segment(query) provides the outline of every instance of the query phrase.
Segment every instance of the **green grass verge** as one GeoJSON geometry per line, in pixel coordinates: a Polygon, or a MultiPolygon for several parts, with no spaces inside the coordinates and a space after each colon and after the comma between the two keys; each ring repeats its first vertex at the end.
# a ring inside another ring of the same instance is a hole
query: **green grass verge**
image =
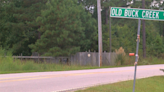
{"type": "MultiPolygon", "coordinates": [[[[12,53],[11,52],[5,53],[5,50],[4,50],[0,48],[0,74],[15,73],[33,72],[37,72],[54,71],[62,71],[75,70],[92,69],[99,69],[99,67],[97,66],[87,66],[71,65],[66,65],[58,64],[52,63],[54,64],[46,63],[35,63],[32,61],[28,61],[24,62],[23,60],[21,63],[21,61],[17,59],[15,61],[12,57],[12,53]],[[9,57],[4,57],[4,55],[8,56],[9,57]]],[[[146,59],[142,59],[142,57],[139,61],[140,66],[141,65],[156,64],[160,64],[164,63],[164,60],[163,59],[155,58],[157,57],[152,58],[154,57],[150,57],[146,59]]],[[[120,67],[129,66],[133,66],[133,65],[135,58],[136,57],[128,57],[130,58],[125,57],[125,62],[126,60],[125,64],[121,65],[120,64],[116,64],[116,66],[101,66],[101,68],[105,68],[120,67]]],[[[121,60],[121,59],[122,58],[118,59],[121,60]]]]}
{"type": "MultiPolygon", "coordinates": [[[[15,59],[15,61],[12,57],[12,54],[11,53],[7,53],[7,57],[4,57],[4,50],[0,49],[0,74],[14,73],[18,73],[33,72],[43,72],[47,71],[45,72],[50,71],[61,71],[76,70],[91,69],[96,69],[100,68],[97,66],[87,66],[71,65],[66,65],[51,63],[36,63],[33,61],[27,60],[29,61],[22,61],[21,63],[21,60],[15,59]]],[[[104,67],[100,67],[103,68],[116,67],[116,66],[102,66],[104,67]]],[[[120,66],[117,66],[117,68],[118,67],[120,66]]]]}
{"type": "MultiPolygon", "coordinates": [[[[164,85],[163,87],[164,80],[164,76],[156,76],[158,77],[153,77],[141,79],[137,79],[136,81],[136,85],[135,92],[164,92],[164,85]]],[[[83,90],[75,91],[78,92],[132,92],[133,88],[133,81],[123,81],[125,82],[120,82],[112,84],[104,85],[93,87],[83,90]]]]}
{"type": "MultiPolygon", "coordinates": [[[[87,66],[71,65],[66,65],[58,64],[52,63],[54,64],[46,63],[35,63],[32,61],[25,61],[27,62],[23,61],[22,62],[19,60],[13,60],[12,56],[7,56],[9,57],[0,57],[0,74],[15,73],[33,72],[38,72],[53,71],[61,71],[76,70],[91,69],[99,69],[99,67],[97,66],[87,66]]],[[[103,66],[100,68],[106,68],[119,67],[132,66],[133,64],[130,65],[127,64],[125,65],[108,66],[103,66]]],[[[162,63],[163,61],[157,58],[153,59],[151,59],[151,63],[152,61],[153,63],[153,64],[161,62],[162,63]]],[[[139,65],[151,64],[147,61],[150,61],[149,59],[144,59],[145,61],[140,62],[141,64],[139,65]]]]}
{"type": "MultiPolygon", "coordinates": [[[[0,57],[0,74],[15,73],[31,72],[38,72],[53,71],[62,71],[75,70],[90,69],[98,69],[99,67],[97,66],[87,66],[71,65],[66,65],[51,63],[36,63],[33,61],[22,61],[22,62],[19,60],[12,60],[14,59],[10,56],[8,57],[0,57]]],[[[104,66],[102,67],[100,68],[108,68],[110,67],[109,66],[104,66]]],[[[111,67],[115,67],[114,66],[110,66],[111,67]]]]}
{"type": "MultiPolygon", "coordinates": [[[[14,61],[9,62],[11,61],[7,62],[9,61],[4,62],[0,62],[0,74],[16,73],[34,72],[41,72],[56,71],[62,71],[77,70],[92,69],[99,69],[100,67],[96,66],[87,66],[71,65],[66,65],[58,64],[52,63],[54,64],[46,63],[34,63],[33,61],[29,61],[22,63],[20,62],[22,61],[17,60],[19,61],[13,62],[14,61]]],[[[100,68],[111,68],[112,68],[117,66],[103,66],[103,67],[100,68]]],[[[124,66],[119,66],[122,67],[124,66]]],[[[118,65],[117,67],[119,67],[118,65]]]]}

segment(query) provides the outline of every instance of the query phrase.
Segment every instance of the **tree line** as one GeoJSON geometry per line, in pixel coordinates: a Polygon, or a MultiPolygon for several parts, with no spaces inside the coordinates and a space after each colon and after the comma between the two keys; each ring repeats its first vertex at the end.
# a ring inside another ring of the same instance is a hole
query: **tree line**
{"type": "MultiPolygon", "coordinates": [[[[50,56],[65,56],[72,55],[80,51],[82,52],[90,50],[91,51],[98,51],[98,41],[97,4],[96,0],[0,0],[0,46],[6,50],[12,50],[13,54],[18,56],[21,52],[24,55],[31,55],[32,52],[37,52],[41,55],[50,56]]],[[[136,44],[137,26],[138,20],[111,18],[112,44],[112,51],[114,51],[120,47],[124,48],[126,53],[135,52],[136,44]]],[[[141,36],[139,54],[143,54],[144,44],[146,45],[146,51],[147,55],[162,56],[164,51],[163,47],[164,43],[163,37],[164,35],[164,22],[160,21],[145,21],[145,37],[143,36],[144,30],[141,32],[141,36]],[[143,37],[146,40],[143,44],[143,37]]],[[[132,0],[101,0],[102,8],[102,25],[103,47],[103,51],[110,51],[109,22],[109,15],[110,11],[109,7],[127,7],[127,2],[132,0]]],[[[134,5],[129,5],[133,8],[142,8],[144,2],[135,1],[134,5]]],[[[145,0],[144,7],[148,9],[152,8],[159,9],[159,7],[150,7],[152,0],[145,0]]],[[[142,30],[144,25],[142,22],[142,30]]]]}

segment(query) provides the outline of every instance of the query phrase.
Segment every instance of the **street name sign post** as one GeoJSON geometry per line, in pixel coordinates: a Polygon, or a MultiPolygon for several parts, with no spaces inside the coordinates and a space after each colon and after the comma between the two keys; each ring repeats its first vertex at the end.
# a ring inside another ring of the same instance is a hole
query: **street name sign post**
{"type": "Polygon", "coordinates": [[[125,8],[115,7],[111,7],[110,17],[123,18],[139,19],[149,20],[153,20],[164,21],[164,11],[160,10],[156,10],[144,9],[130,8],[125,8]]]}
{"type": "Polygon", "coordinates": [[[121,18],[127,18],[134,19],[138,19],[138,24],[137,39],[136,52],[135,57],[135,61],[134,65],[135,63],[134,77],[133,88],[133,92],[135,92],[135,84],[136,78],[137,64],[139,57],[138,52],[139,48],[140,36],[140,31],[141,19],[148,20],[153,20],[164,21],[164,11],[158,10],[143,9],[131,8],[127,8],[115,7],[111,7],[110,12],[110,17],[121,18]]]}

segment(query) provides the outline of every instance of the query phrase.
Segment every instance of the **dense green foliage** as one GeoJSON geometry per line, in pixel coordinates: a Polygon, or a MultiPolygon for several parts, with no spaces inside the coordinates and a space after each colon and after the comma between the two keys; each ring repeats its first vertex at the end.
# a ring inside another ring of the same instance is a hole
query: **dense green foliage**
{"type": "Polygon", "coordinates": [[[46,1],[47,0],[12,0],[8,2],[8,0],[4,0],[7,2],[3,2],[3,0],[1,0],[1,5],[0,22],[0,29],[1,33],[0,38],[0,45],[6,49],[12,49],[14,54],[18,55],[18,54],[22,53],[25,55],[31,55],[31,51],[29,47],[27,46],[30,44],[35,43],[38,37],[37,36],[37,31],[38,27],[39,27],[35,21],[35,20],[40,14],[41,9],[43,9],[45,5],[46,1]]]}
{"type": "MultiPolygon", "coordinates": [[[[37,52],[41,55],[52,56],[68,56],[80,51],[98,51],[98,38],[97,15],[97,4],[96,0],[0,0],[0,45],[7,50],[12,50],[14,55],[20,55],[21,53],[24,55],[31,55],[32,52],[37,52]]],[[[125,19],[113,18],[111,19],[112,25],[111,29],[112,33],[112,51],[114,51],[120,47],[124,48],[126,53],[135,52],[136,44],[136,38],[138,22],[137,20],[125,19]]],[[[146,49],[147,55],[151,55],[161,57],[163,56],[164,48],[163,50],[164,42],[164,28],[163,26],[164,22],[160,21],[146,21],[146,49]]],[[[102,10],[102,17],[103,51],[109,51],[109,40],[110,42],[109,35],[109,7],[127,7],[126,3],[132,0],[101,0],[102,10]]],[[[145,0],[145,7],[148,9],[152,8],[153,9],[162,9],[163,5],[160,5],[160,7],[150,7],[152,0],[145,0]]],[[[134,8],[138,8],[142,7],[142,2],[136,0],[133,5],[129,5],[134,8]]],[[[139,54],[142,54],[142,31],[141,34],[139,54]]]]}
{"type": "Polygon", "coordinates": [[[91,37],[96,29],[97,28],[93,26],[90,24],[94,24],[95,21],[91,19],[91,16],[87,13],[86,13],[81,5],[77,5],[76,2],[76,0],[67,0],[63,1],[57,0],[52,0],[46,4],[47,6],[47,8],[46,9],[42,11],[41,16],[37,18],[37,22],[39,23],[40,27],[38,30],[39,30],[41,34],[41,38],[33,45],[30,45],[34,52],[35,51],[45,55],[52,56],[65,56],[73,54],[80,51],[80,49],[81,47],[81,50],[86,49],[91,43],[90,39],[85,39],[87,38],[91,38],[91,37]]]}

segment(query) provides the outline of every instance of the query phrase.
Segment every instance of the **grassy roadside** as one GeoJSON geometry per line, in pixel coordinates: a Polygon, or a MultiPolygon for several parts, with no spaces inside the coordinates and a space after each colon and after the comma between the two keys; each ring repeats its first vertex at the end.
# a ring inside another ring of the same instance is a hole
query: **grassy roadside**
{"type": "MultiPolygon", "coordinates": [[[[33,61],[20,62],[22,61],[17,59],[15,61],[12,57],[12,54],[10,52],[6,53],[4,52],[6,51],[0,48],[0,74],[16,73],[32,72],[38,72],[53,71],[61,71],[76,70],[91,69],[98,69],[99,67],[97,66],[87,66],[71,65],[66,65],[58,64],[52,63],[54,64],[48,63],[36,63],[33,61]],[[4,57],[5,53],[7,57],[4,57]]],[[[117,66],[104,66],[102,67],[100,68],[103,68],[115,67],[117,66]]],[[[119,67],[118,65],[117,68],[118,67],[119,67]]]]}
{"type": "MultiPolygon", "coordinates": [[[[153,77],[141,79],[137,79],[136,81],[136,85],[135,92],[164,92],[164,85],[163,87],[164,80],[164,76],[156,76],[158,77],[153,77]]],[[[78,92],[132,92],[133,88],[133,81],[123,81],[125,82],[120,82],[112,84],[104,85],[93,87],[83,90],[75,91],[78,92]]]]}
{"type": "MultiPolygon", "coordinates": [[[[19,60],[12,60],[14,59],[10,56],[6,57],[0,57],[0,74],[15,73],[31,72],[37,72],[52,71],[59,71],[74,70],[90,69],[98,69],[99,67],[97,66],[86,66],[70,65],[66,65],[58,64],[52,63],[54,64],[48,63],[35,63],[34,61],[30,61],[22,62],[19,60]]],[[[110,67],[109,66],[104,66],[102,67],[100,68],[108,68],[110,67]]],[[[114,66],[110,66],[111,67],[115,67],[114,66]]]]}
{"type": "MultiPolygon", "coordinates": [[[[19,60],[15,60],[14,63],[12,57],[2,58],[1,56],[0,61],[0,74],[16,73],[32,72],[38,72],[53,71],[61,71],[76,70],[91,69],[98,69],[101,67],[95,66],[87,66],[71,65],[66,65],[51,63],[53,64],[49,63],[36,63],[32,61],[22,62],[19,60]]],[[[124,67],[122,66],[104,66],[100,68],[107,68],[120,67],[124,67]]]]}
{"type": "MultiPolygon", "coordinates": [[[[99,69],[99,67],[97,66],[87,66],[71,65],[66,65],[58,64],[42,63],[35,63],[32,61],[21,62],[20,60],[13,60],[12,56],[11,55],[7,57],[0,57],[0,74],[15,73],[33,72],[37,72],[54,71],[62,71],[75,70],[92,69],[99,69]]],[[[158,64],[163,63],[163,60],[161,59],[155,58],[151,58],[153,59],[145,59],[141,61],[139,61],[139,65],[143,65],[158,64]]],[[[133,64],[124,64],[126,65],[122,65],[108,66],[103,66],[100,68],[109,68],[118,67],[133,66],[133,64]]]]}
{"type": "MultiPolygon", "coordinates": [[[[87,66],[71,65],[66,65],[58,64],[52,63],[54,64],[46,63],[36,63],[32,61],[21,62],[21,61],[17,59],[18,60],[14,60],[12,57],[12,56],[11,52],[6,53],[4,52],[6,51],[0,48],[0,74],[15,73],[33,72],[37,72],[54,71],[62,71],[75,70],[92,69],[99,69],[99,67],[97,66],[87,66]],[[5,53],[7,55],[5,56],[9,56],[8,57],[4,57],[5,53]]],[[[133,66],[133,65],[135,58],[136,57],[131,57],[125,56],[120,58],[115,61],[116,65],[114,66],[101,66],[101,68],[109,68],[118,67],[133,66]],[[120,60],[121,61],[125,62],[122,64],[120,64],[120,60]]],[[[143,65],[158,64],[164,64],[164,60],[159,58],[154,57],[150,57],[146,59],[144,59],[140,58],[139,61],[139,65],[143,65]]]]}

